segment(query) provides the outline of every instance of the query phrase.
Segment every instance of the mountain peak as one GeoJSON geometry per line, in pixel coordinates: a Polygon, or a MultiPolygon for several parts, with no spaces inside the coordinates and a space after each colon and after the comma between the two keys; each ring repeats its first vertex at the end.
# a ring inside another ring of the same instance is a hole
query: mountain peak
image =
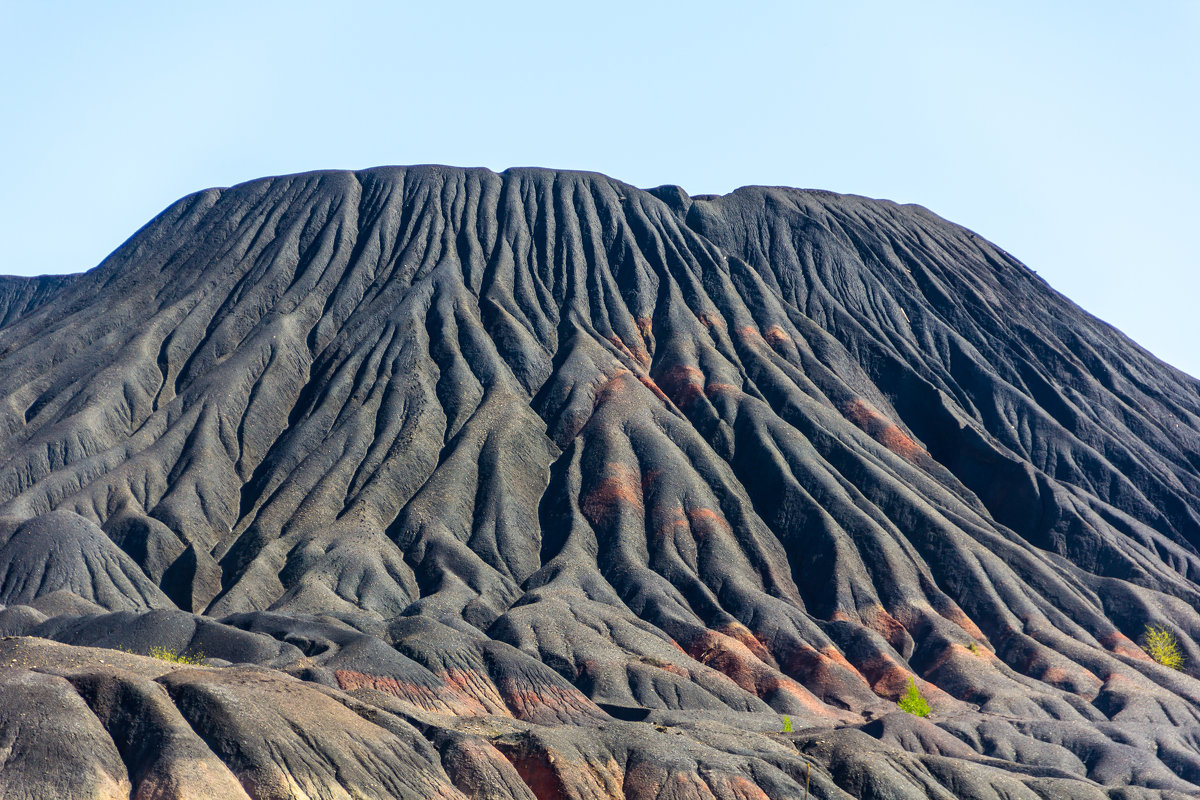
{"type": "MultiPolygon", "coordinates": [[[[51,664],[92,663],[85,647],[201,646],[221,662],[253,661],[289,697],[275,722],[230,721],[239,756],[205,746],[222,697],[265,712],[267,685],[245,668],[155,673],[205,755],[240,781],[316,781],[364,792],[368,763],[385,763],[394,795],[483,796],[474,776],[493,769],[495,796],[585,796],[584,786],[623,785],[627,797],[673,782],[697,797],[799,797],[806,763],[819,797],[860,796],[871,780],[922,797],[935,784],[974,799],[1004,785],[1012,795],[1093,797],[1097,787],[1192,793],[1197,790],[1200,683],[1153,663],[1135,643],[1149,624],[1168,624],[1191,662],[1200,625],[1200,387],[1054,291],[1005,251],[920,207],[833,193],[762,186],[693,197],[676,185],[641,190],[599,174],[526,168],[502,172],[431,165],[285,175],[192,194],[170,206],[93,271],[63,278],[0,279],[0,604],[0,630],[60,641],[3,645],[51,664]],[[342,748],[332,727],[303,742],[288,732],[330,698],[355,712],[342,728],[355,742],[388,741],[370,756],[342,748]],[[935,712],[925,721],[894,711],[912,676],[935,712]],[[285,767],[258,758],[258,746],[287,754],[285,767]]],[[[22,697],[59,695],[100,710],[101,684],[57,666],[18,686],[22,697]]],[[[124,755],[88,766],[108,775],[129,755],[107,716],[88,730],[124,755]]],[[[138,687],[154,664],[129,657],[114,680],[138,687]]],[[[112,783],[136,790],[136,763],[112,783]]]]}

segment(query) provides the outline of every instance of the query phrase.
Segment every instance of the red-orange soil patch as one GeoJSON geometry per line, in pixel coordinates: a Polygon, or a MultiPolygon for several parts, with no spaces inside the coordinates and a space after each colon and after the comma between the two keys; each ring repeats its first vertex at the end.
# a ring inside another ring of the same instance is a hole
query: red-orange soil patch
{"type": "Polygon", "coordinates": [[[1088,670],[1082,667],[1070,670],[1054,665],[1045,667],[1039,674],[1034,676],[1040,681],[1059,689],[1076,693],[1088,698],[1093,698],[1103,684],[1102,680],[1088,670]]]}
{"type": "Polygon", "coordinates": [[[926,451],[894,423],[886,418],[873,406],[858,397],[840,406],[845,417],[885,447],[910,461],[915,461],[921,457],[927,456],[926,451]]]}
{"type": "Polygon", "coordinates": [[[638,380],[645,386],[659,399],[665,404],[669,404],[670,400],[653,379],[646,375],[638,376],[638,380]]]}
{"type": "Polygon", "coordinates": [[[641,366],[645,367],[650,364],[650,357],[640,342],[631,346],[625,343],[624,340],[614,334],[604,338],[641,366]]]}
{"type": "Polygon", "coordinates": [[[820,662],[829,662],[845,668],[857,673],[858,672],[839,650],[831,645],[814,652],[818,654],[820,662]]]}
{"type": "Polygon", "coordinates": [[[961,656],[965,654],[973,655],[967,647],[956,643],[953,643],[942,649],[927,670],[927,674],[935,673],[939,669],[953,656],[961,656]]]}
{"type": "Polygon", "coordinates": [[[642,474],[641,483],[643,494],[647,493],[657,482],[659,478],[663,475],[664,470],[656,468],[652,468],[645,470],[642,474]]]}
{"type": "Polygon", "coordinates": [[[949,620],[957,625],[965,631],[968,635],[977,640],[987,640],[980,628],[956,605],[954,605],[940,612],[941,616],[949,620]]]}
{"type": "Polygon", "coordinates": [[[1018,672],[1063,690],[1075,692],[1084,696],[1091,695],[1103,682],[1089,670],[1077,665],[1067,667],[1056,664],[1056,653],[1044,645],[1025,640],[1019,643],[1009,653],[1010,663],[1018,672]]]}
{"type": "Polygon", "coordinates": [[[818,697],[836,694],[840,688],[848,689],[853,685],[869,688],[870,683],[836,648],[829,646],[819,650],[811,646],[806,645],[796,649],[780,660],[782,671],[800,681],[807,687],[814,687],[813,693],[818,697]]]}
{"type": "Polygon", "coordinates": [[[573,688],[567,689],[552,685],[545,685],[534,688],[519,687],[515,681],[500,679],[499,686],[504,702],[516,718],[538,724],[577,724],[609,720],[607,715],[582,693],[573,688]]]}
{"type": "Polygon", "coordinates": [[[559,772],[555,769],[547,752],[529,753],[511,751],[507,748],[501,747],[502,752],[514,766],[521,778],[539,800],[564,800],[570,796],[559,772]]]}
{"type": "Polygon", "coordinates": [[[681,505],[676,503],[666,521],[655,528],[655,534],[658,541],[671,541],[685,532],[691,530],[687,517],[681,505]]]}
{"type": "Polygon", "coordinates": [[[476,670],[451,668],[441,676],[445,685],[455,693],[471,697],[483,705],[492,713],[508,714],[507,710],[499,693],[498,689],[488,676],[482,674],[476,670]]]}
{"type": "Polygon", "coordinates": [[[511,762],[495,747],[481,739],[461,737],[446,746],[443,750],[443,760],[448,754],[461,766],[453,771],[452,778],[455,785],[461,792],[469,797],[488,797],[493,787],[489,785],[499,775],[507,776],[510,770],[515,770],[511,762]]]}
{"type": "Polygon", "coordinates": [[[688,365],[676,365],[659,376],[659,383],[678,406],[685,407],[704,394],[704,375],[698,368],[688,365]]]}
{"type": "Polygon", "coordinates": [[[594,798],[598,800],[624,800],[628,796],[623,788],[624,776],[621,767],[611,758],[602,762],[591,759],[568,758],[564,753],[539,745],[529,746],[497,744],[498,748],[514,767],[539,800],[566,800],[570,798],[594,798]]]}
{"type": "Polygon", "coordinates": [[[769,796],[756,784],[744,776],[725,773],[709,773],[706,777],[709,787],[711,787],[713,796],[734,798],[738,800],[770,800],[769,796]]]}
{"type": "Polygon", "coordinates": [[[786,342],[790,342],[791,338],[778,325],[771,325],[762,333],[766,341],[774,347],[786,342]]]}
{"type": "Polygon", "coordinates": [[[780,691],[786,692],[800,702],[815,716],[836,717],[836,713],[824,704],[804,686],[788,676],[782,674],[758,658],[751,649],[736,638],[717,631],[709,630],[696,637],[689,647],[688,652],[696,661],[720,672],[728,677],[743,689],[762,698],[780,691]]]}
{"type": "Polygon", "coordinates": [[[907,632],[903,625],[890,614],[881,605],[866,609],[860,609],[860,614],[864,626],[878,633],[894,648],[898,651],[902,651],[907,640],[907,632]]]}
{"type": "Polygon", "coordinates": [[[705,535],[713,533],[726,533],[732,530],[727,520],[719,512],[706,508],[690,508],[686,513],[688,522],[694,533],[705,535]]]}
{"type": "Polygon", "coordinates": [[[432,712],[452,714],[458,716],[472,716],[490,713],[489,709],[477,699],[450,690],[440,691],[429,686],[385,676],[380,676],[349,670],[336,670],[335,676],[340,688],[346,691],[352,691],[362,688],[370,688],[399,698],[432,712]]]}
{"type": "Polygon", "coordinates": [[[858,667],[859,671],[867,680],[873,692],[882,697],[890,699],[897,699],[907,687],[907,683],[911,673],[893,658],[885,653],[880,653],[859,663],[858,667]]]}
{"type": "MultiPolygon", "coordinates": [[[[638,663],[656,668],[690,680],[693,676],[692,672],[685,668],[669,662],[650,656],[639,656],[636,655],[632,658],[638,663]]],[[[678,650],[678,644],[674,645],[678,650]]]]}
{"type": "Polygon", "coordinates": [[[1100,640],[1101,645],[1115,654],[1146,661],[1152,661],[1148,654],[1128,637],[1118,631],[1114,631],[1100,640]]]}
{"type": "Polygon", "coordinates": [[[644,511],[641,476],[636,469],[620,462],[608,462],[605,467],[603,476],[595,486],[583,499],[580,508],[591,523],[598,524],[604,520],[619,507],[628,506],[640,514],[644,511]]]}
{"type": "Polygon", "coordinates": [[[736,332],[739,337],[740,338],[751,343],[763,340],[762,334],[757,329],[752,326],[743,326],[738,328],[736,332]]]}
{"type": "Polygon", "coordinates": [[[719,632],[736,640],[748,648],[756,658],[773,667],[778,668],[774,658],[760,640],[747,628],[739,622],[734,621],[718,629],[719,632]]]}
{"type": "Polygon", "coordinates": [[[623,368],[615,370],[609,377],[607,381],[596,391],[595,400],[595,405],[599,405],[604,402],[613,399],[622,393],[629,386],[626,383],[626,376],[632,376],[632,372],[628,369],[623,368]]]}

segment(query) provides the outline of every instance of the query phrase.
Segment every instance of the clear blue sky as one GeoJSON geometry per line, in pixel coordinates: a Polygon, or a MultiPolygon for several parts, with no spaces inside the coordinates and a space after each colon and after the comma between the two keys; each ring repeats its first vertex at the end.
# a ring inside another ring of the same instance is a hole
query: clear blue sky
{"type": "Polygon", "coordinates": [[[283,172],[431,162],[495,168],[528,165],[596,170],[643,187],[676,182],[692,193],[721,193],[752,183],[821,188],[922,204],[1005,247],[1090,312],[1114,324],[1170,363],[1200,376],[1200,262],[1200,0],[1165,2],[805,2],[404,3],[398,2],[0,2],[0,148],[0,273],[77,272],[93,266],[162,208],[188,192],[283,172]]]}

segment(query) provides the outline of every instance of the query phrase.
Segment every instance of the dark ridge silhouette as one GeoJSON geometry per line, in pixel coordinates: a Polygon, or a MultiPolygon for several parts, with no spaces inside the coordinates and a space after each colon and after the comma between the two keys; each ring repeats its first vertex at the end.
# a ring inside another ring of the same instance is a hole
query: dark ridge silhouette
{"type": "Polygon", "coordinates": [[[919,207],[815,191],[757,187],[697,198],[672,185],[643,191],[595,173],[420,167],[298,174],[201,192],[174,203],[94,270],[70,277],[0,278],[0,632],[1,797],[42,798],[959,798],[1180,798],[1200,795],[1200,385],[1072,304],[1003,250],[919,207]],[[1158,665],[1138,646],[1149,624],[1169,627],[1187,660],[1180,671],[1158,665]],[[911,676],[934,710],[923,720],[896,709],[911,676]],[[205,662],[195,665],[145,657],[153,648],[205,662]]]}

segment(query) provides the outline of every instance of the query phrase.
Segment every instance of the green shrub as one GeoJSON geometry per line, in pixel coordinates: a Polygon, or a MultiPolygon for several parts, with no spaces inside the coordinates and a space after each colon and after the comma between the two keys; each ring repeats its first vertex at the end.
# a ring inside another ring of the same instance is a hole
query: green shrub
{"type": "Polygon", "coordinates": [[[1160,664],[1176,670],[1182,670],[1185,660],[1175,635],[1172,631],[1164,626],[1147,625],[1144,637],[1143,648],[1152,659],[1160,664]]]}
{"type": "Polygon", "coordinates": [[[206,657],[202,652],[182,652],[166,647],[157,646],[151,648],[149,654],[152,657],[173,663],[187,665],[200,665],[204,664],[206,657]]]}
{"type": "Polygon", "coordinates": [[[931,709],[926,700],[924,699],[915,683],[914,677],[910,676],[908,680],[908,686],[905,692],[897,703],[900,709],[905,712],[920,717],[927,717],[930,713],[931,709]]]}
{"type": "Polygon", "coordinates": [[[783,724],[782,728],[782,732],[788,733],[793,731],[793,724],[789,715],[784,715],[782,718],[783,724]]]}

